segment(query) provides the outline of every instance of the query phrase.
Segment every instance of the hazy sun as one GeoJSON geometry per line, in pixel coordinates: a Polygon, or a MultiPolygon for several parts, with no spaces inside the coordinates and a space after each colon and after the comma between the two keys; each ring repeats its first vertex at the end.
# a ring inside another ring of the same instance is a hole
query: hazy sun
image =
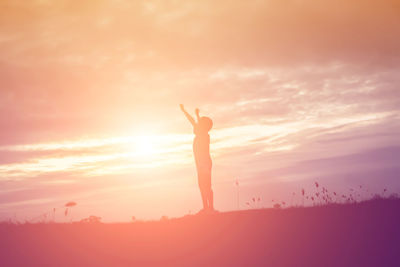
{"type": "Polygon", "coordinates": [[[143,135],[135,137],[134,148],[135,152],[140,156],[149,156],[154,155],[157,153],[156,144],[156,136],[150,135],[143,135]]]}

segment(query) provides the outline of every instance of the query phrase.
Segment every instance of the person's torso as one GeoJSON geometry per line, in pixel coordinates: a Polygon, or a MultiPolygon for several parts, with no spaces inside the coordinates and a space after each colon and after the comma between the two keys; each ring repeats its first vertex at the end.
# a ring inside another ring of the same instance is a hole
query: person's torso
{"type": "Polygon", "coordinates": [[[209,149],[210,143],[210,136],[207,134],[199,134],[195,136],[193,143],[193,150],[196,161],[197,162],[206,162],[211,161],[210,153],[209,149]]]}

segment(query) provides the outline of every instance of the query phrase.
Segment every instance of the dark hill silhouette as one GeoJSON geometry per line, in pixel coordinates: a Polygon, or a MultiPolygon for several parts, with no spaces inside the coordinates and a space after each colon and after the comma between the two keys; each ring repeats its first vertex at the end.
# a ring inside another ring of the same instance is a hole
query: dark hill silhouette
{"type": "Polygon", "coordinates": [[[116,224],[87,223],[59,224],[26,224],[22,225],[0,224],[1,266],[342,266],[400,266],[399,246],[400,242],[400,199],[378,199],[355,204],[335,205],[301,208],[251,210],[202,215],[186,216],[182,218],[149,222],[122,223],[116,224]]]}

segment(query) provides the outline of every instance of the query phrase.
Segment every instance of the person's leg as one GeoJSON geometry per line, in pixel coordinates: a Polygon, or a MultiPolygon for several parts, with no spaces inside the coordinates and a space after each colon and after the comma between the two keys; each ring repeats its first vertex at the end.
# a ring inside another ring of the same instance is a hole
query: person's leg
{"type": "Polygon", "coordinates": [[[212,210],[214,209],[213,200],[213,192],[211,186],[211,167],[204,176],[205,181],[204,181],[206,189],[207,195],[207,199],[208,209],[212,210]]]}
{"type": "Polygon", "coordinates": [[[209,209],[214,210],[213,197],[213,192],[211,188],[209,189],[208,200],[208,205],[209,209]]]}
{"type": "Polygon", "coordinates": [[[200,187],[200,191],[202,199],[203,204],[203,208],[204,210],[208,208],[207,197],[207,191],[203,188],[205,187],[200,187]]]}
{"type": "Polygon", "coordinates": [[[208,196],[207,188],[205,187],[204,180],[204,174],[202,174],[199,170],[198,175],[198,183],[200,191],[203,204],[203,208],[204,210],[207,209],[208,205],[207,201],[208,197],[207,194],[208,196]]]}

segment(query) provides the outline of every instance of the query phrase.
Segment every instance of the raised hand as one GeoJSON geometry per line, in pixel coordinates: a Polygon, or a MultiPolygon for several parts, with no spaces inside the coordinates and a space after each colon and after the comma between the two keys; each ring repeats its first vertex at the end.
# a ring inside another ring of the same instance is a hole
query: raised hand
{"type": "Polygon", "coordinates": [[[180,104],[180,108],[191,124],[194,126],[196,125],[196,123],[193,117],[184,109],[184,105],[182,104],[180,104]]]}

